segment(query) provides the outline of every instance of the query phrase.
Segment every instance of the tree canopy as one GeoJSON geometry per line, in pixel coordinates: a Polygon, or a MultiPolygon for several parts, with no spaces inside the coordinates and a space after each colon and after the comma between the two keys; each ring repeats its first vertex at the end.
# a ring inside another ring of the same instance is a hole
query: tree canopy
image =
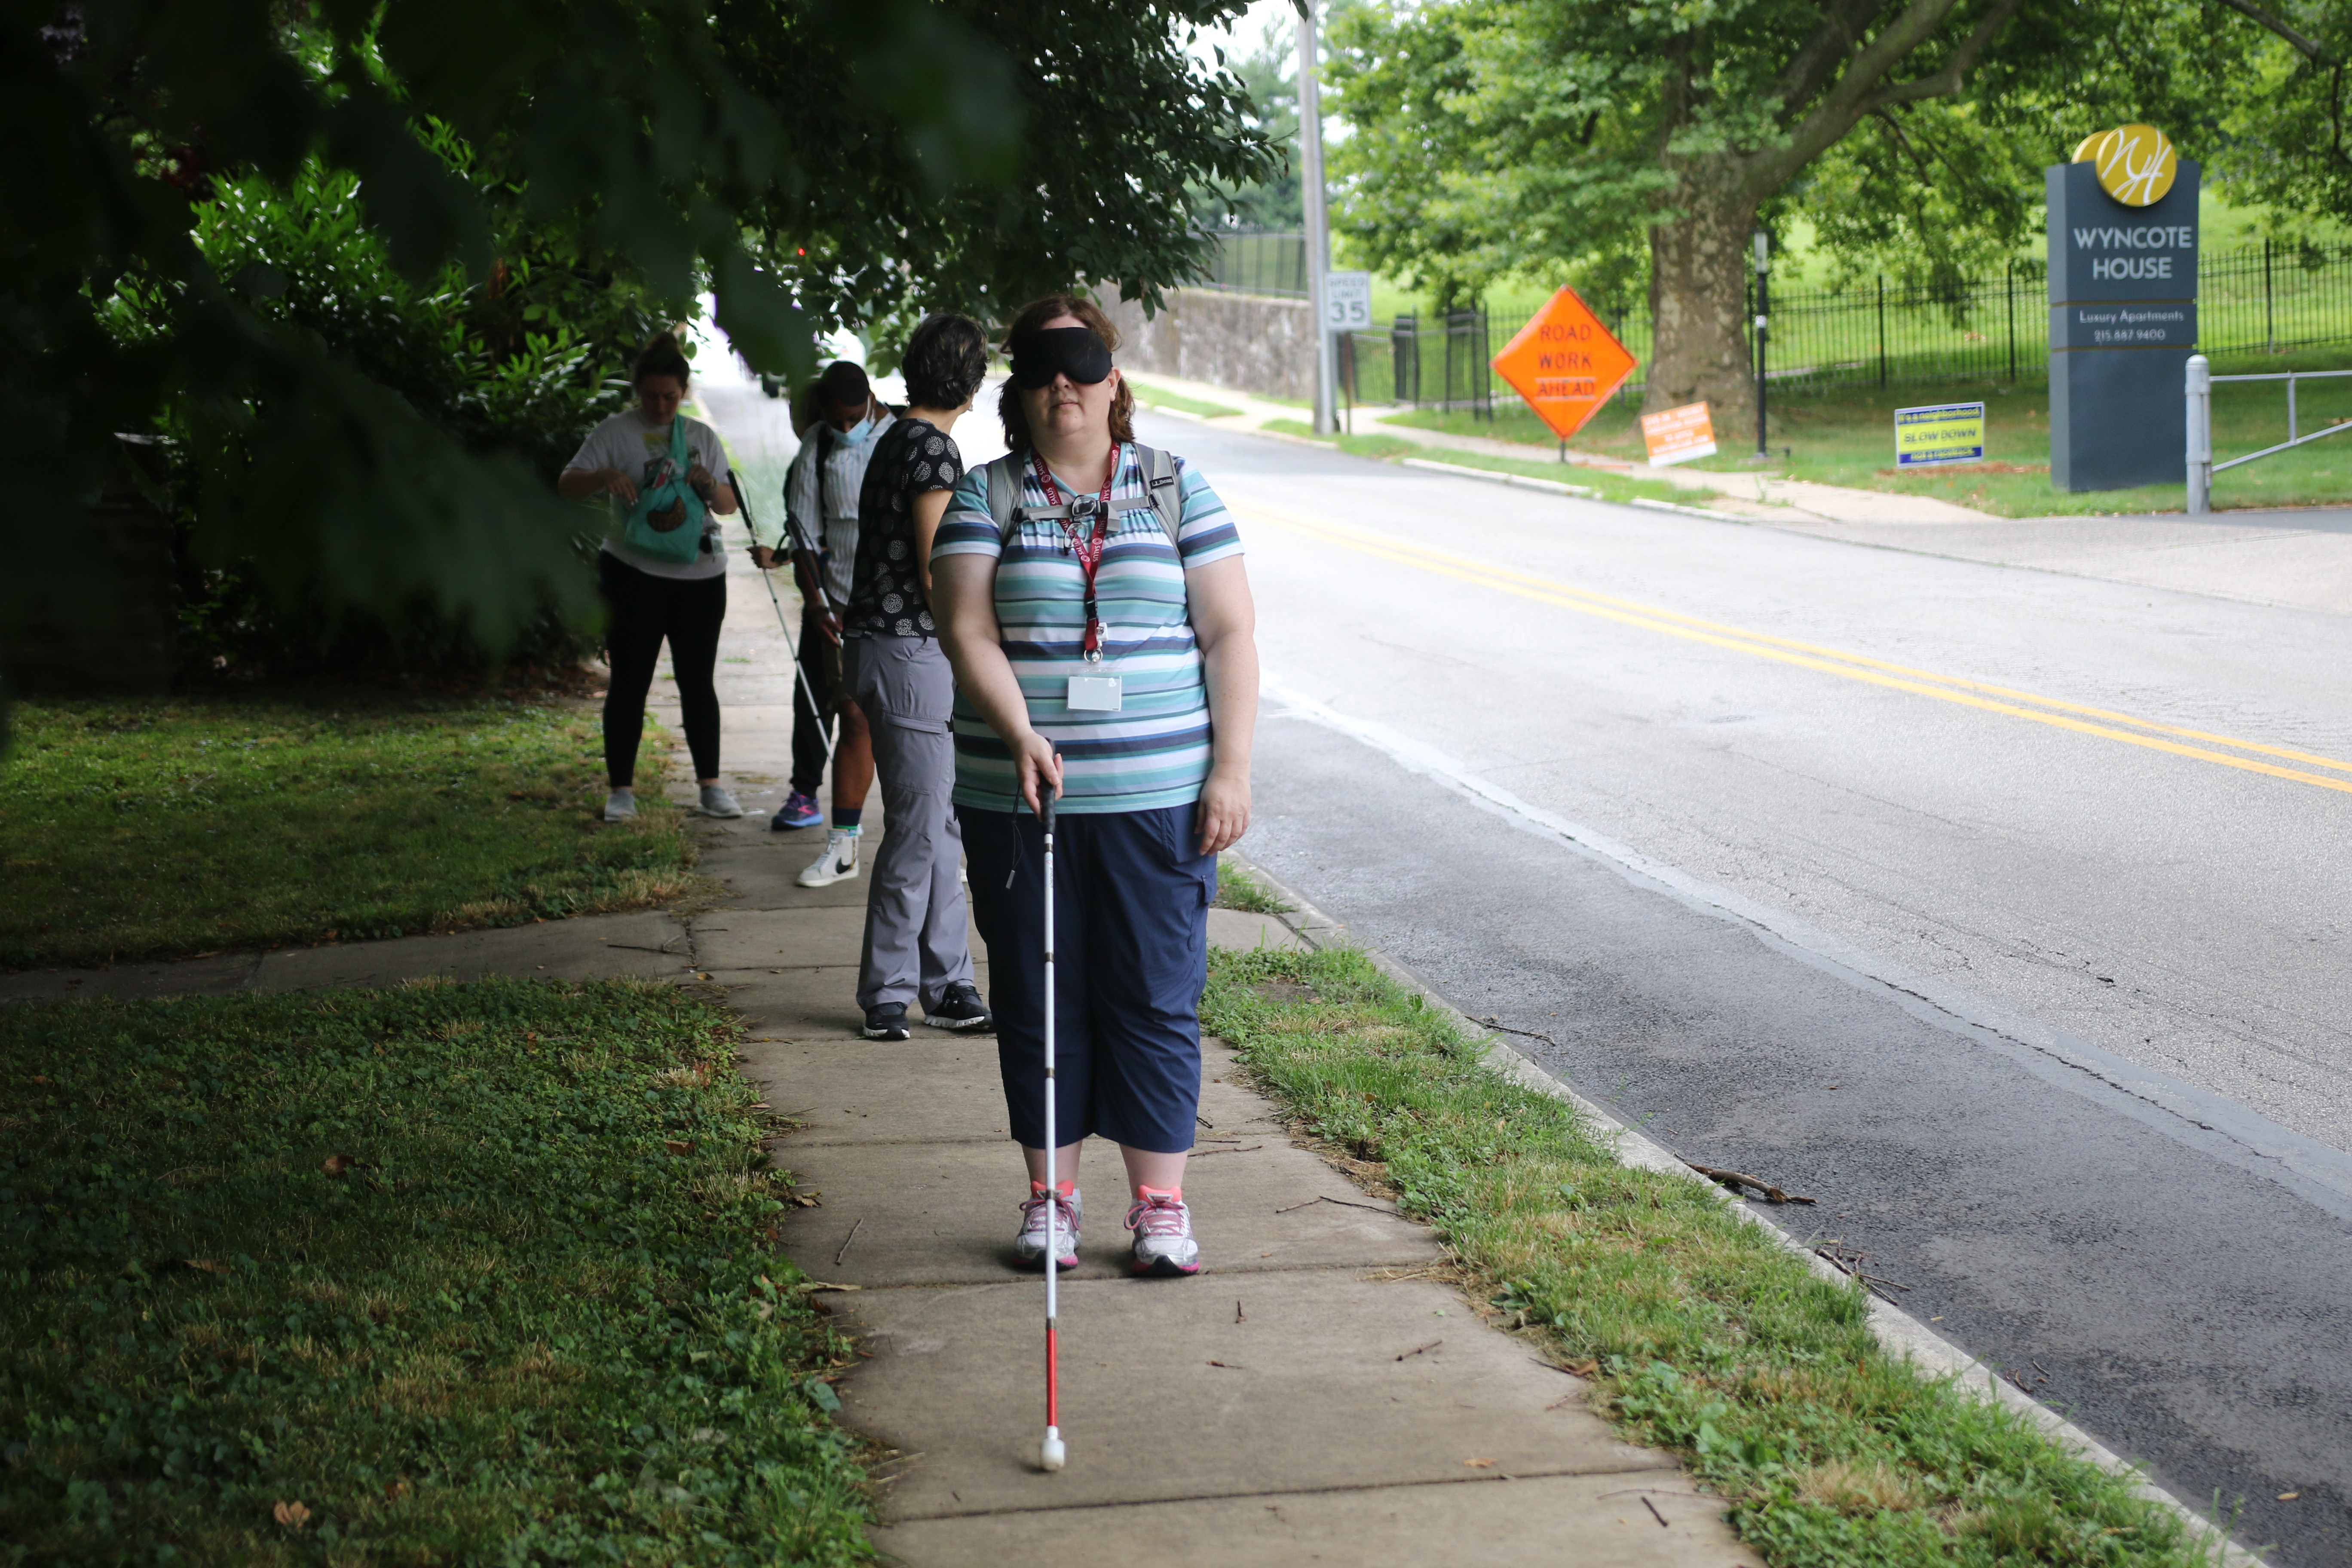
{"type": "Polygon", "coordinates": [[[2221,5],[2186,0],[1728,0],[1699,7],[1586,0],[1427,0],[1358,8],[1334,24],[1336,100],[1350,132],[1333,150],[1343,198],[1338,225],[1374,263],[1456,299],[1507,273],[1571,278],[1613,304],[1645,288],[1659,332],[1648,394],[1654,407],[1705,398],[1735,420],[1753,410],[1742,305],[1751,230],[1802,211],[1834,253],[1885,261],[1929,279],[1954,278],[2016,247],[2039,220],[2041,172],[2090,132],[2135,118],[2168,124],[2189,156],[2216,142],[2252,29],[2221,26],[2221,5]]]}
{"type": "Polygon", "coordinates": [[[385,616],[423,605],[494,646],[549,605],[576,614],[590,594],[572,543],[582,523],[500,435],[496,397],[434,397],[422,359],[387,355],[360,317],[389,310],[413,340],[441,320],[462,376],[526,383],[589,338],[605,353],[624,324],[682,311],[707,288],[737,349],[763,370],[804,370],[815,331],[944,305],[999,315],[1006,300],[1055,284],[1110,281],[1148,300],[1194,267],[1183,193],[1192,180],[1256,181],[1274,166],[1237,77],[1192,68],[1186,33],[1224,20],[1240,0],[1149,0],[1128,5],[877,0],[530,0],[488,7],[439,0],[333,0],[290,9],[258,0],[4,0],[8,9],[0,117],[24,151],[0,176],[11,219],[0,242],[0,399],[42,451],[10,516],[1,616],[97,584],[103,573],[74,518],[121,456],[118,433],[166,436],[199,467],[197,545],[212,558],[253,562],[275,584],[385,616]],[[371,301],[271,259],[270,247],[316,259],[318,246],[257,221],[229,244],[217,207],[289,201],[378,261],[401,286],[371,301]],[[559,294],[594,327],[559,347],[559,294]]]}

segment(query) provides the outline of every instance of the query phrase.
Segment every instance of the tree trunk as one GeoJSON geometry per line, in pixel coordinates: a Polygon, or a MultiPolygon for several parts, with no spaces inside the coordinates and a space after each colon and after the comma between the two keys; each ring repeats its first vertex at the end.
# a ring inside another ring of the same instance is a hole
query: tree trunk
{"type": "Polygon", "coordinates": [[[1645,414],[1702,401],[1708,403],[1717,441],[1725,451],[1745,450],[1755,419],[1754,370],[1746,335],[1746,288],[1752,268],[1751,238],[1758,201],[1735,177],[1711,178],[1704,165],[1687,169],[1673,204],[1685,216],[1651,230],[1651,299],[1655,336],[1643,406],[1645,414]]]}

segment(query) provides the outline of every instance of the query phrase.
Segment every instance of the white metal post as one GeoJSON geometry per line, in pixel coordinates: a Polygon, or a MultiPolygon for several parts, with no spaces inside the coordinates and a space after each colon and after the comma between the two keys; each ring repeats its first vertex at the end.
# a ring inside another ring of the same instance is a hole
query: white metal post
{"type": "Polygon", "coordinates": [[[1294,0],[1297,19],[1298,113],[1310,313],[1317,348],[1313,427],[1319,435],[1336,433],[1336,355],[1328,323],[1326,277],[1330,266],[1318,80],[1318,46],[1314,0],[1294,0]]]}
{"type": "Polygon", "coordinates": [[[2185,380],[2187,512],[2190,515],[2209,514],[2212,464],[2210,428],[2210,370],[2208,357],[2194,353],[2188,359],[2185,380]]]}

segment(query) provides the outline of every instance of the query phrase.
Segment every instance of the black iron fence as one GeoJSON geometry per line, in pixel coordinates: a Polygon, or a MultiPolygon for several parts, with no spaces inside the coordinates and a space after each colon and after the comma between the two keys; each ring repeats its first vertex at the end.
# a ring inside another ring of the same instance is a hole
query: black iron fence
{"type": "MultiPolygon", "coordinates": [[[[1772,290],[1768,381],[1790,390],[1966,380],[2039,380],[2047,376],[2048,325],[2044,266],[2021,260],[1995,275],[1934,289],[1874,276],[1832,290],[1772,290]]],[[[2266,242],[2202,256],[2199,276],[2200,349],[2215,357],[2352,343],[2352,246],[2288,246],[2266,242]]],[[[1492,312],[1480,309],[1436,316],[1401,315],[1386,326],[1353,335],[1342,354],[1342,380],[1349,400],[1484,412],[1520,401],[1489,369],[1490,357],[1527,322],[1530,312],[1492,312]]],[[[1290,298],[1307,297],[1305,237],[1283,233],[1227,233],[1217,235],[1212,288],[1290,298]]],[[[1603,320],[1642,364],[1653,356],[1652,324],[1645,310],[1602,311],[1603,320]]],[[[1638,369],[1619,397],[1639,399],[1638,369]]]]}

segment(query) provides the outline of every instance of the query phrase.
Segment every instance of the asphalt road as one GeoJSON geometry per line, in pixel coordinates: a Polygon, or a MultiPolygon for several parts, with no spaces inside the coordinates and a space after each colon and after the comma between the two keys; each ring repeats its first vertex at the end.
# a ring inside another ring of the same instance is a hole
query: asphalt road
{"type": "Polygon", "coordinates": [[[2002,1368],[2186,1499],[2243,1506],[2237,1536],[2283,1565],[2352,1563],[2352,619],[1538,496],[1147,416],[1139,433],[1193,458],[1239,515],[1258,597],[1270,700],[1258,734],[1258,817],[1242,848],[1475,1016],[1497,1016],[1525,1051],[1690,1159],[1756,1172],[1821,1201],[1793,1226],[1864,1251],[1916,1316],[2002,1368]]]}

